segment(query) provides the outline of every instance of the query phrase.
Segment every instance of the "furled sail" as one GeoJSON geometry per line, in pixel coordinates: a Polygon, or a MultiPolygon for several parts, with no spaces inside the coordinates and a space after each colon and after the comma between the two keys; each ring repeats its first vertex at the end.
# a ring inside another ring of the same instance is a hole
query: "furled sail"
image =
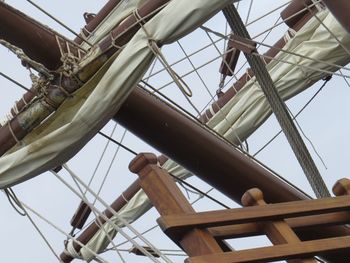
{"type": "MultiPolygon", "coordinates": [[[[196,0],[189,2],[185,0],[170,1],[168,5],[150,20],[146,23],[142,27],[115,59],[111,59],[81,88],[75,93],[73,97],[66,100],[55,113],[50,116],[41,126],[34,130],[22,141],[0,158],[0,188],[5,188],[24,181],[69,160],[74,155],[111,119],[125,99],[142,77],[155,56],[149,46],[150,42],[162,45],[170,43],[189,33],[228,4],[235,1],[229,0],[221,1],[217,0],[205,1],[196,0]]],[[[90,57],[96,56],[93,49],[90,57]]]]}
{"type": "MultiPolygon", "coordinates": [[[[282,98],[286,100],[298,94],[332,72],[336,72],[340,66],[345,65],[350,62],[350,54],[343,48],[350,45],[350,36],[335,19],[329,11],[323,10],[318,13],[316,18],[311,19],[287,42],[284,51],[279,52],[274,59],[266,66],[282,98]]],[[[238,143],[237,137],[244,141],[271,115],[271,110],[257,82],[252,78],[229,102],[208,121],[208,125],[231,142],[238,143]]],[[[79,255],[75,251],[71,240],[67,247],[67,251],[70,255],[82,258],[89,261],[94,257],[90,250],[99,252],[104,249],[116,233],[115,227],[110,222],[103,225],[104,231],[100,231],[81,249],[79,255]],[[109,233],[109,238],[105,234],[109,233]]],[[[141,189],[118,213],[123,218],[130,223],[146,212],[152,206],[141,189]]],[[[190,177],[191,173],[170,159],[163,164],[164,169],[178,177],[183,178],[190,177]]],[[[110,220],[119,227],[123,227],[123,223],[115,216],[110,220]]]]}

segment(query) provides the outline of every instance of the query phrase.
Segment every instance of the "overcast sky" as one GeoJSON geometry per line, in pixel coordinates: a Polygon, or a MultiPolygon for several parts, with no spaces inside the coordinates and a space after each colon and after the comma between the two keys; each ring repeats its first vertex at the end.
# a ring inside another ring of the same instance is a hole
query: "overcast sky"
{"type": "MultiPolygon", "coordinates": [[[[310,150],[329,188],[339,179],[348,176],[350,126],[348,124],[350,108],[350,88],[342,78],[335,77],[298,119],[300,125],[326,163],[327,169],[323,166],[313,150],[310,150]]],[[[0,200],[1,215],[0,242],[3,262],[53,262],[57,261],[27,219],[19,216],[12,208],[4,196],[0,200]]],[[[20,198],[65,231],[70,232],[69,222],[79,202],[78,198],[48,172],[13,188],[20,198]]],[[[305,191],[311,194],[310,188],[284,137],[280,135],[269,147],[257,157],[263,162],[305,191]]],[[[77,0],[73,1],[61,0],[46,1],[42,0],[34,0],[37,4],[78,32],[84,24],[82,13],[87,12],[97,12],[107,1],[77,0]]],[[[133,156],[125,151],[121,150],[109,176],[101,195],[109,204],[137,177],[126,170],[133,156]]],[[[68,164],[87,182],[91,176],[106,143],[105,139],[97,136],[68,164]]],[[[16,58],[4,48],[0,48],[0,71],[14,78],[30,88],[29,75],[16,58]]],[[[3,116],[23,94],[23,90],[4,79],[0,78],[0,112],[3,116]]],[[[248,141],[250,152],[254,153],[280,129],[272,116],[248,141]]],[[[33,7],[24,0],[6,0],[7,3],[71,38],[72,35],[33,7]]],[[[43,231],[58,254],[62,251],[64,236],[33,215],[33,217],[43,231]]],[[[249,21],[288,1],[264,0],[266,1],[255,1],[249,21]]],[[[294,113],[300,109],[323,83],[318,83],[287,103],[294,113]]],[[[201,71],[214,93],[217,88],[220,77],[217,70],[221,61],[216,61],[201,71]]],[[[202,31],[181,41],[188,52],[198,49],[209,42],[202,31]]],[[[92,188],[96,189],[105,173],[117,146],[110,144],[98,172],[99,176],[92,188]]],[[[148,151],[157,152],[127,132],[124,143],[137,152],[148,151]]],[[[199,109],[208,102],[209,97],[203,95],[203,88],[194,84],[199,80],[189,78],[195,94],[194,100],[199,109]]],[[[145,236],[161,248],[174,247],[169,240],[158,231],[145,236]]],[[[154,225],[158,214],[153,211],[135,225],[140,232],[154,225]]],[[[278,17],[276,13],[263,23],[257,23],[249,28],[252,35],[272,26],[278,17]]],[[[223,33],[225,29],[224,18],[220,15],[209,22],[208,26],[223,33]]],[[[179,58],[179,47],[175,45],[165,48],[165,54],[171,62],[179,58]]],[[[281,26],[269,36],[267,43],[272,44],[283,34],[285,27],[281,26]]],[[[189,109],[180,94],[169,87],[164,90],[189,109]]],[[[219,208],[210,202],[204,201],[195,206],[199,209],[219,208]]],[[[135,257],[122,253],[129,262],[150,262],[145,258],[135,257]]],[[[245,0],[240,5],[241,14],[245,17],[251,1],[245,0]]],[[[209,49],[207,55],[195,57],[199,64],[201,60],[209,60],[215,52],[209,49]]],[[[105,258],[111,262],[121,262],[116,253],[108,253],[105,258]]],[[[118,126],[113,138],[120,140],[125,129],[118,126]]],[[[195,179],[190,180],[204,190],[209,190],[209,186],[195,179]]],[[[231,206],[235,205],[218,193],[213,192],[215,196],[231,206]]],[[[104,129],[105,133],[110,133],[114,125],[111,121],[104,129]]],[[[188,64],[176,68],[179,72],[188,70],[188,64]]],[[[169,79],[165,78],[157,80],[160,86],[169,79]]],[[[118,235],[116,244],[125,240],[118,235]]],[[[174,258],[174,262],[181,262],[184,258],[174,258]]],[[[236,242],[236,248],[244,243],[236,242]]],[[[130,248],[129,244],[123,248],[130,248]]]]}

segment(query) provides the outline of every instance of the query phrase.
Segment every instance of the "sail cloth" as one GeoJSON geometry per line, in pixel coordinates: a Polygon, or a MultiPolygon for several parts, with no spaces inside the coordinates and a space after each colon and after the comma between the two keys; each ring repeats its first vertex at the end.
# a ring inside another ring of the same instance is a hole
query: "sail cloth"
{"type": "Polygon", "coordinates": [[[52,168],[66,162],[78,152],[115,114],[123,102],[145,73],[155,56],[149,46],[149,39],[163,45],[174,41],[187,34],[203,23],[227,5],[235,1],[232,0],[173,0],[162,10],[144,25],[135,35],[115,59],[109,60],[92,79],[76,92],[72,98],[66,100],[55,113],[51,115],[47,121],[28,135],[23,141],[0,158],[0,188],[5,188],[20,183],[52,168]]]}
{"type": "MultiPolygon", "coordinates": [[[[334,65],[344,66],[350,62],[350,55],[343,47],[350,47],[350,36],[336,20],[328,10],[317,13],[318,19],[314,18],[307,22],[284,47],[289,53],[279,52],[273,61],[268,64],[267,68],[282,98],[286,100],[298,94],[328,74],[321,71],[334,72],[340,69],[334,65]]],[[[238,143],[237,136],[243,141],[249,137],[271,114],[271,110],[258,83],[253,77],[224,107],[209,120],[207,124],[220,134],[233,143],[238,143]]],[[[145,193],[141,190],[128,204],[117,213],[130,223],[134,221],[148,210],[151,205],[145,193]]],[[[98,231],[88,244],[80,250],[80,256],[84,259],[89,261],[94,257],[89,249],[97,252],[103,250],[107,245],[109,240],[104,231],[98,231]]],[[[174,175],[183,179],[192,175],[191,173],[173,161],[169,160],[164,163],[163,168],[174,175]]],[[[111,239],[116,233],[114,226],[106,222],[103,227],[111,234],[111,239]]],[[[125,226],[114,216],[111,220],[119,227],[125,226]]],[[[70,242],[67,249],[72,252],[72,243],[70,242]]]]}
{"type": "MultiPolygon", "coordinates": [[[[92,33],[91,31],[87,41],[93,45],[97,43],[110,32],[114,29],[114,27],[122,21],[132,13],[136,9],[145,3],[148,0],[130,0],[126,1],[121,1],[110,13],[103,21],[103,22],[99,24],[92,33]]],[[[89,44],[85,42],[81,43],[81,47],[87,50],[90,48],[89,44]]],[[[85,34],[80,34],[83,36],[85,34]]]]}

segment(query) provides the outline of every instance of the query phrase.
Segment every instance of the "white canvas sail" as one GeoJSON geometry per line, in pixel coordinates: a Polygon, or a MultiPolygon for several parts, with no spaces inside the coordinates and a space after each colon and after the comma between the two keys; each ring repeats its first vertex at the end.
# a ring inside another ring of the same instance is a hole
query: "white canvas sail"
{"type": "MultiPolygon", "coordinates": [[[[329,11],[325,10],[318,13],[318,19],[313,18],[289,40],[284,49],[289,52],[279,52],[274,60],[267,65],[270,74],[282,98],[286,100],[298,94],[331,72],[335,72],[339,69],[338,65],[345,65],[350,62],[350,54],[343,48],[350,45],[350,35],[346,32],[329,11]]],[[[228,102],[221,111],[215,114],[208,123],[208,125],[231,142],[238,143],[237,136],[243,141],[247,138],[271,115],[271,110],[265,97],[257,82],[252,78],[237,95],[228,102]]],[[[89,261],[94,257],[90,250],[98,252],[104,249],[109,244],[109,239],[114,237],[116,233],[115,228],[112,224],[106,223],[103,228],[111,235],[108,239],[105,231],[99,231],[86,246],[82,248],[79,255],[75,252],[71,241],[68,245],[68,251],[73,256],[77,256],[89,261]]],[[[130,224],[145,213],[152,206],[142,189],[129,203],[118,212],[130,224]]],[[[168,160],[162,167],[179,178],[187,178],[193,174],[171,160],[168,160]]],[[[123,227],[123,223],[115,216],[111,220],[119,227],[123,227]]]]}

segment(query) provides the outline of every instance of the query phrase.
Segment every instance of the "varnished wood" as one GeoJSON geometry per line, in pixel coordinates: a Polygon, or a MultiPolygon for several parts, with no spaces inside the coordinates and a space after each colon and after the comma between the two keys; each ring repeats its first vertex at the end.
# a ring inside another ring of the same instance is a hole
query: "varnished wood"
{"type": "Polygon", "coordinates": [[[180,216],[165,216],[160,219],[159,222],[163,230],[168,232],[183,228],[200,227],[204,228],[236,224],[249,223],[259,221],[264,221],[276,220],[301,216],[306,216],[318,214],[324,214],[343,210],[344,211],[350,211],[350,196],[342,196],[335,198],[328,198],[313,200],[289,202],[287,203],[271,204],[265,207],[249,207],[216,211],[202,212],[196,214],[180,216]]]}
{"type": "MultiPolygon", "coordinates": [[[[152,154],[140,154],[129,164],[129,169],[133,172],[139,175],[141,186],[151,201],[154,206],[161,215],[173,215],[182,216],[188,214],[194,214],[195,211],[177,186],[172,178],[163,170],[157,166],[157,157],[152,154]]],[[[172,239],[181,246],[186,253],[191,256],[202,255],[221,252],[223,251],[212,235],[205,229],[197,229],[195,227],[187,231],[180,231],[182,233],[172,239]]]]}
{"type": "MultiPolygon", "coordinates": [[[[301,242],[297,235],[292,229],[286,222],[285,220],[280,220],[276,221],[257,223],[263,228],[264,232],[269,239],[274,245],[287,244],[296,244],[301,242]]],[[[264,200],[262,191],[256,188],[254,188],[249,190],[243,195],[242,200],[242,204],[245,206],[265,206],[267,205],[264,200]]],[[[288,263],[314,263],[318,262],[314,259],[310,258],[308,259],[299,259],[287,260],[288,263]]]]}
{"type": "MultiPolygon", "coordinates": [[[[305,232],[308,228],[313,229],[320,226],[327,226],[345,224],[350,222],[350,212],[337,212],[333,213],[320,215],[306,216],[294,218],[290,218],[285,220],[291,228],[292,228],[297,232],[305,232]]],[[[216,237],[224,239],[231,238],[238,238],[246,236],[251,236],[260,235],[264,233],[262,227],[255,223],[244,223],[246,224],[241,224],[222,226],[209,228],[210,233],[216,237]]]]}
{"type": "MultiPolygon", "coordinates": [[[[350,237],[339,237],[337,238],[323,239],[321,240],[301,242],[296,244],[287,244],[270,247],[259,248],[243,250],[235,252],[220,253],[198,257],[189,258],[184,262],[188,263],[235,263],[239,262],[260,263],[288,259],[307,257],[314,255],[324,255],[332,253],[348,251],[350,248],[350,237]]],[[[338,262],[349,262],[349,258],[339,258],[338,262]]]]}
{"type": "Polygon", "coordinates": [[[333,193],[337,196],[348,195],[350,195],[350,180],[346,178],[344,178],[339,180],[338,180],[332,189],[333,193]]]}

